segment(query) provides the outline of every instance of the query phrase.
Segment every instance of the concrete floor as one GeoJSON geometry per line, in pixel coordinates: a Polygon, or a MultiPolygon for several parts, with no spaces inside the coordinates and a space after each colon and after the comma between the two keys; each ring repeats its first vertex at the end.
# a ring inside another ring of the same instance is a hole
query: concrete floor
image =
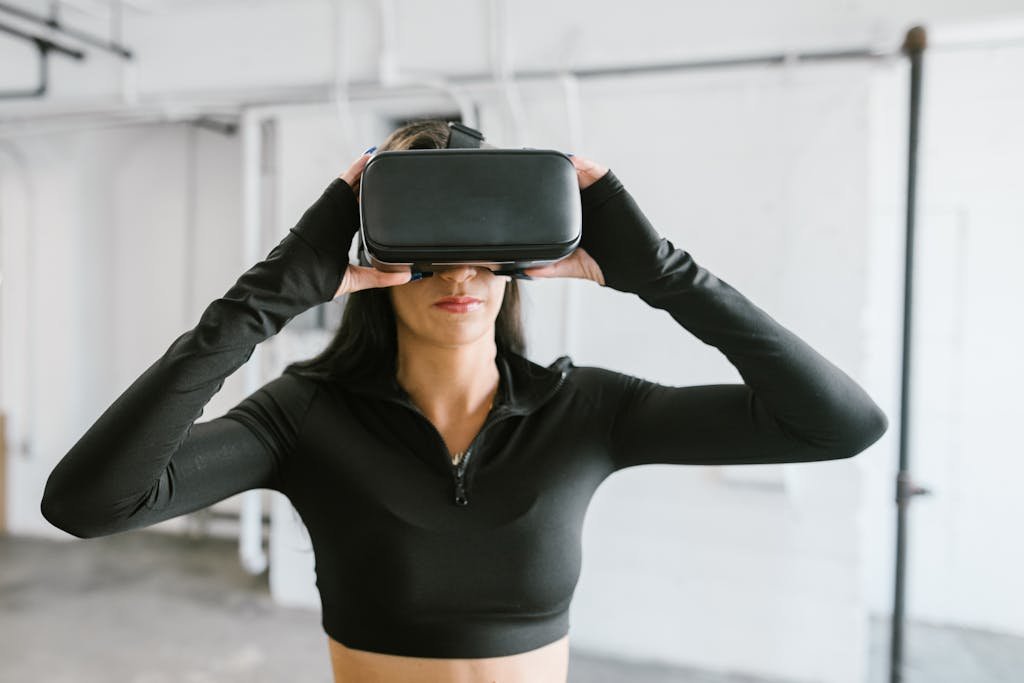
{"type": "MultiPolygon", "coordinates": [[[[253,578],[238,566],[235,543],[217,539],[191,539],[148,530],[83,541],[65,542],[0,536],[0,683],[192,683],[275,682],[332,683],[325,641],[317,611],[281,608],[271,601],[265,575],[253,578]]],[[[1024,639],[970,631],[913,626],[907,632],[905,683],[987,683],[1024,681],[1024,639]]],[[[778,683],[782,681],[622,662],[590,655],[570,647],[569,683],[778,683]]],[[[889,626],[879,621],[872,633],[871,683],[885,683],[889,626]]]]}

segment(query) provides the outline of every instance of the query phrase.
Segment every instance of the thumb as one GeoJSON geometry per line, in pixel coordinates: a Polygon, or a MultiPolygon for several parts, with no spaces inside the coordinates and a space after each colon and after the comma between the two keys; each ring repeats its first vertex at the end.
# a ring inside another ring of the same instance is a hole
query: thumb
{"type": "Polygon", "coordinates": [[[366,270],[370,271],[370,277],[374,287],[387,287],[405,284],[410,281],[411,273],[411,269],[391,272],[381,271],[371,267],[366,270]]]}
{"type": "Polygon", "coordinates": [[[350,262],[347,266],[340,286],[335,294],[335,298],[344,294],[377,287],[387,287],[401,285],[410,281],[411,269],[394,272],[385,272],[372,267],[366,267],[350,262]]]}

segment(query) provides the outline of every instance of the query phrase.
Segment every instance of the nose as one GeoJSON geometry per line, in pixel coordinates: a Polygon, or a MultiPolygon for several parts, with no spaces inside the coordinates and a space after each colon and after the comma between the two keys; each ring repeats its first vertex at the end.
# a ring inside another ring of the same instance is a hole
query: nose
{"type": "Polygon", "coordinates": [[[457,265],[445,267],[437,271],[439,276],[447,280],[458,283],[475,276],[477,272],[477,267],[469,265],[457,265]]]}

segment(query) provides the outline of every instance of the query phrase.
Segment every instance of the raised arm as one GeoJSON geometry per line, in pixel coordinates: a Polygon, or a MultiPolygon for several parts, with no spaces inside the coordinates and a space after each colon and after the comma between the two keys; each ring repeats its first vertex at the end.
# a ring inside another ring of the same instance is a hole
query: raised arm
{"type": "Polygon", "coordinates": [[[143,527],[211,504],[253,487],[282,490],[281,464],[314,393],[312,384],[285,374],[266,385],[225,416],[196,425],[206,405],[228,376],[249,359],[256,344],[279,332],[294,316],[334,297],[346,271],[348,248],[358,227],[358,203],[351,187],[342,177],[335,179],[266,258],[246,271],[228,291],[204,310],[197,325],[182,335],[112,403],[55,467],[47,480],[40,511],[50,523],[82,539],[143,527]]]}
{"type": "Polygon", "coordinates": [[[659,236],[617,177],[610,171],[582,191],[584,230],[581,246],[600,266],[606,286],[637,295],[650,306],[664,310],[700,340],[719,349],[736,368],[746,383],[679,387],[667,386],[616,373],[604,374],[605,385],[616,407],[608,422],[615,468],[648,463],[710,464],[754,464],[827,460],[854,456],[879,439],[889,426],[886,416],[862,388],[843,371],[721,279],[696,263],[690,254],[659,236]]]}

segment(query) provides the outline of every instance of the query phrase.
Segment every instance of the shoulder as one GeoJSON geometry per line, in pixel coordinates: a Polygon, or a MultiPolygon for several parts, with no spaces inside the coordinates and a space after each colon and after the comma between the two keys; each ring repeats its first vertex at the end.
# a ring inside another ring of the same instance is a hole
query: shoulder
{"type": "Polygon", "coordinates": [[[634,391],[640,380],[634,376],[596,365],[577,365],[570,356],[562,356],[546,367],[548,372],[555,370],[560,371],[564,386],[561,392],[561,402],[572,406],[570,412],[565,414],[583,418],[587,424],[598,430],[609,429],[617,420],[621,412],[629,405],[634,391]]]}
{"type": "Polygon", "coordinates": [[[569,370],[568,376],[574,384],[587,393],[592,394],[596,393],[621,392],[637,381],[636,377],[604,367],[593,365],[577,365],[567,356],[563,356],[569,370]]]}
{"type": "Polygon", "coordinates": [[[296,426],[301,422],[316,394],[320,384],[319,380],[287,370],[280,375],[264,384],[226,413],[230,416],[241,415],[296,426]]]}
{"type": "Polygon", "coordinates": [[[624,392],[630,389],[641,380],[631,375],[595,365],[577,365],[570,355],[562,355],[546,366],[525,359],[521,361],[528,366],[531,373],[539,377],[545,376],[549,377],[560,375],[565,382],[576,391],[572,392],[579,397],[585,397],[599,402],[606,399],[618,400],[624,392]]]}
{"type": "Polygon", "coordinates": [[[307,403],[316,392],[324,381],[287,369],[278,376],[262,386],[261,391],[282,402],[293,403],[307,403]]]}

